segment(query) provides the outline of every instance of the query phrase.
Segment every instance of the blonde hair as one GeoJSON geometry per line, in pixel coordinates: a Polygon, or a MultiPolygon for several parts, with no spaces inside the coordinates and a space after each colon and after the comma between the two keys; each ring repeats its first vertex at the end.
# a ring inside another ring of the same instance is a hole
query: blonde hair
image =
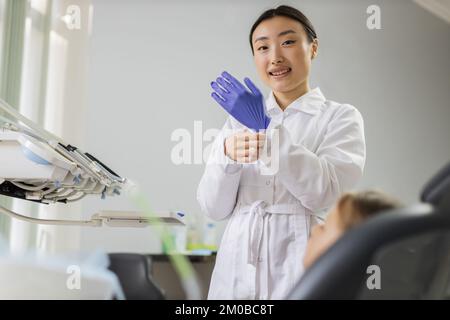
{"type": "Polygon", "coordinates": [[[366,190],[368,191],[356,192],[351,192],[343,194],[338,201],[337,207],[339,211],[341,227],[345,230],[350,229],[371,217],[387,211],[391,209],[395,209],[403,206],[400,201],[378,190],[366,190]]]}

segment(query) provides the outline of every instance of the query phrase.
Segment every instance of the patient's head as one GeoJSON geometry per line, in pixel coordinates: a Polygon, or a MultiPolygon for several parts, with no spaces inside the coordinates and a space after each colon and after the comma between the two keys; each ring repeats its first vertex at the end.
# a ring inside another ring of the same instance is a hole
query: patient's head
{"type": "Polygon", "coordinates": [[[390,209],[399,208],[400,202],[393,198],[381,192],[372,190],[355,193],[347,193],[341,196],[333,210],[329,214],[324,224],[315,225],[312,229],[310,238],[308,242],[303,262],[305,268],[310,267],[316,260],[320,256],[340,238],[345,232],[358,225],[367,219],[378,214],[390,209]]]}

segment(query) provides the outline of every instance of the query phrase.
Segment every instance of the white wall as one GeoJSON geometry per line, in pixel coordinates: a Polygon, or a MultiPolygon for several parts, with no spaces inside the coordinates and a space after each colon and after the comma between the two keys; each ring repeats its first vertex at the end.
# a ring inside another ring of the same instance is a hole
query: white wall
{"type": "MultiPolygon", "coordinates": [[[[88,100],[85,149],[103,160],[121,175],[138,180],[155,210],[183,210],[189,214],[201,216],[195,195],[197,186],[204,168],[202,164],[174,165],[170,157],[175,142],[171,141],[171,133],[178,128],[186,128],[193,134],[195,120],[203,120],[203,130],[221,127],[226,116],[210,97],[209,82],[225,69],[239,77],[250,76],[267,93],[257,77],[248,42],[248,32],[255,19],[266,9],[281,3],[277,1],[131,1],[93,0],[94,14],[90,53],[88,100]]],[[[450,110],[450,86],[448,76],[450,72],[450,26],[411,1],[334,1],[283,1],[304,11],[314,24],[320,40],[319,55],[313,66],[312,85],[319,85],[327,98],[355,105],[364,116],[368,150],[365,174],[358,188],[378,187],[399,197],[407,203],[418,201],[419,190],[429,176],[450,158],[450,151],[448,147],[450,110]],[[366,7],[377,3],[381,9],[382,30],[369,31],[366,26],[366,7]]],[[[102,247],[112,251],[159,251],[159,244],[151,229],[82,229],[82,248],[102,247]]],[[[134,206],[124,197],[106,200],[90,199],[83,201],[86,216],[100,209],[130,209],[134,206]]]]}
{"type": "MultiPolygon", "coordinates": [[[[51,23],[48,46],[47,78],[43,119],[43,126],[72,145],[78,146],[86,140],[84,120],[86,115],[87,88],[86,84],[88,60],[89,16],[90,0],[78,0],[76,3],[82,13],[80,17],[80,29],[70,29],[61,19],[67,12],[67,8],[74,3],[70,0],[51,1],[51,23]]],[[[81,227],[67,226],[53,226],[39,225],[37,231],[36,245],[39,252],[44,253],[57,254],[68,251],[77,251],[81,245],[80,234],[81,227]]],[[[73,203],[68,205],[60,204],[48,205],[39,205],[39,219],[80,219],[82,207],[82,203],[73,203]]]]}
{"type": "MultiPolygon", "coordinates": [[[[66,14],[66,8],[74,3],[70,0],[44,1],[27,1],[25,12],[25,29],[24,38],[19,110],[24,115],[73,145],[79,145],[86,140],[83,126],[85,118],[86,95],[87,59],[89,12],[90,0],[78,0],[76,3],[82,12],[81,19],[82,28],[78,30],[70,30],[60,18],[66,14]]],[[[80,246],[80,228],[68,226],[58,226],[36,225],[15,219],[11,219],[9,234],[9,245],[12,253],[21,253],[33,248],[42,253],[54,254],[69,251],[77,251],[80,246]]],[[[55,204],[51,205],[45,205],[14,199],[13,204],[14,211],[43,219],[80,219],[82,204],[77,202],[70,205],[55,204]]],[[[4,8],[4,0],[0,4],[0,9],[4,8]]],[[[21,35],[12,35],[16,37],[21,35]]]]}

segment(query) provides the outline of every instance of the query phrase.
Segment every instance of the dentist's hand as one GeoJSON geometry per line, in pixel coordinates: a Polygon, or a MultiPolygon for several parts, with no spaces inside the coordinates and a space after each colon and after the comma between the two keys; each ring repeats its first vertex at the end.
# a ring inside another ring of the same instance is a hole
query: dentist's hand
{"type": "Polygon", "coordinates": [[[270,122],[270,118],[265,113],[264,99],[262,94],[249,78],[245,78],[244,81],[248,88],[248,89],[235,78],[227,72],[223,72],[211,85],[214,91],[211,95],[227,112],[243,125],[250,129],[257,131],[267,128],[270,122]]]}
{"type": "Polygon", "coordinates": [[[248,163],[256,161],[259,157],[260,152],[264,145],[265,139],[265,134],[261,133],[252,133],[247,131],[243,131],[232,135],[226,138],[224,144],[224,151],[227,156],[231,159],[239,163],[248,163]]]}

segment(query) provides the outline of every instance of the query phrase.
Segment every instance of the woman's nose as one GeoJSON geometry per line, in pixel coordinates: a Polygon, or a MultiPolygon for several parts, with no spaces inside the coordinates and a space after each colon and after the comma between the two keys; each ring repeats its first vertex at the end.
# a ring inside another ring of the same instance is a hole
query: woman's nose
{"type": "Polygon", "coordinates": [[[274,65],[279,64],[283,62],[283,60],[280,56],[279,58],[272,60],[272,64],[274,65]]]}
{"type": "Polygon", "coordinates": [[[279,50],[275,49],[274,48],[272,55],[272,64],[275,65],[283,62],[284,60],[284,59],[281,54],[279,50]]]}
{"type": "Polygon", "coordinates": [[[278,57],[274,57],[272,60],[272,64],[275,65],[282,63],[285,60],[280,56],[276,56],[278,57]]]}

